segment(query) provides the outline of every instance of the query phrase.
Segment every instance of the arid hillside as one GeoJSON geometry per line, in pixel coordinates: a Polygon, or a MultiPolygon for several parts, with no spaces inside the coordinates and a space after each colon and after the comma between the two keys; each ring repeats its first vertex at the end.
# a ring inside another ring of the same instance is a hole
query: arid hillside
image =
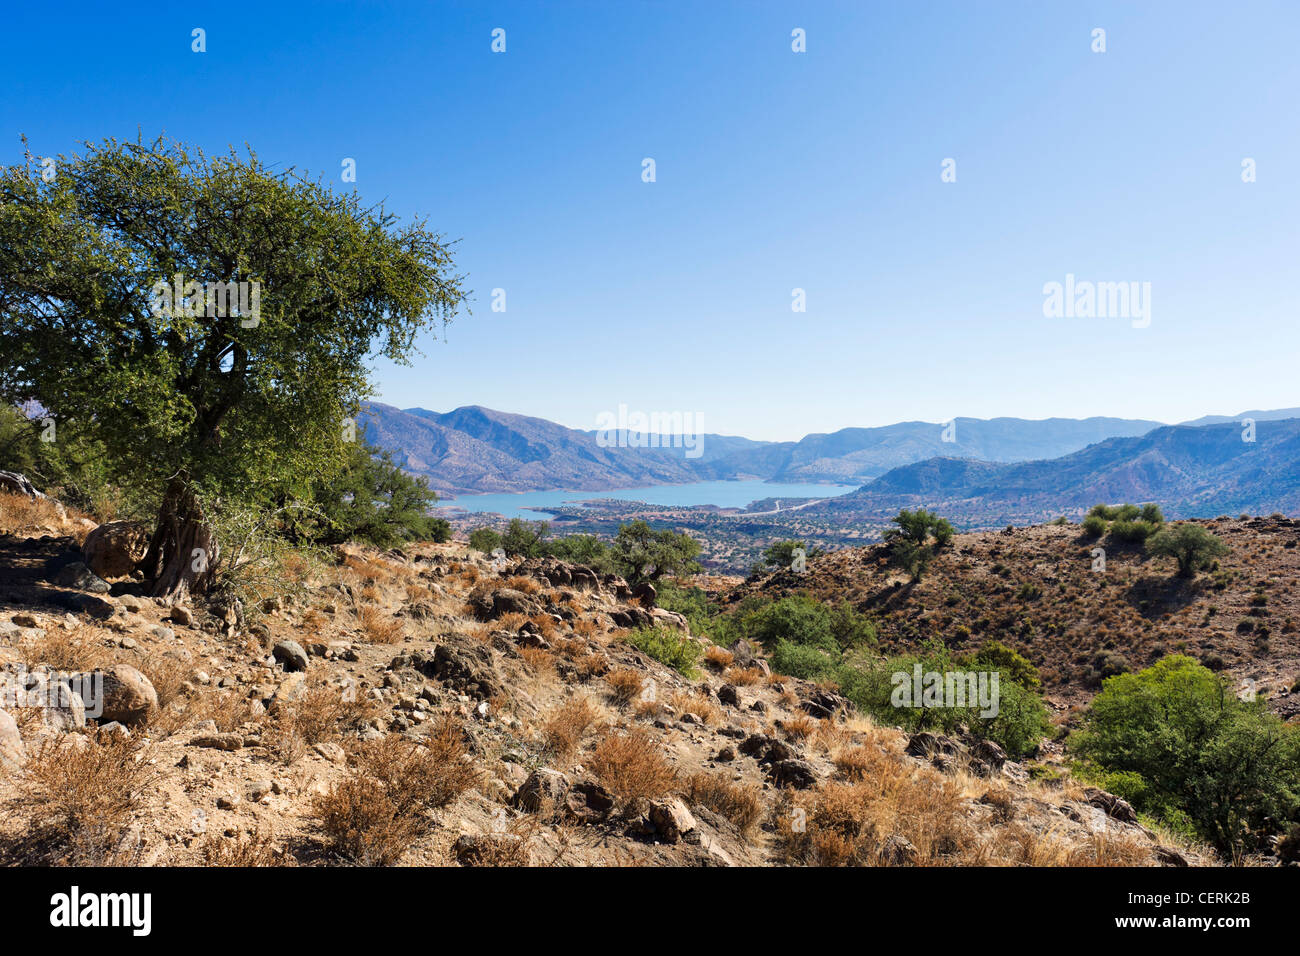
{"type": "MultiPolygon", "coordinates": [[[[684,620],[655,606],[654,590],[550,560],[495,565],[457,542],[381,552],[343,545],[313,560],[293,556],[275,570],[275,593],[170,606],[146,596],[130,574],[105,582],[85,564],[106,568],[105,532],[44,502],[6,494],[0,500],[0,649],[8,690],[0,720],[0,853],[5,863],[576,865],[976,864],[1123,865],[1212,863],[1207,852],[1143,827],[1124,801],[1073,780],[1060,766],[1040,774],[983,740],[906,733],[868,721],[829,689],[775,674],[750,644],[718,647],[688,633],[684,620]],[[103,690],[79,696],[99,674],[103,690]]],[[[1090,579],[1066,569],[1081,550],[1069,529],[1037,529],[1005,536],[965,537],[928,582],[904,596],[863,551],[827,559],[801,585],[836,586],[887,613],[891,628],[958,627],[965,619],[962,601],[982,601],[989,631],[1002,622],[1004,588],[1014,593],[1021,580],[984,567],[950,605],[960,562],[980,565],[995,547],[1014,575],[1038,576],[1044,614],[1058,580],[1077,591],[1090,579]]],[[[1289,577],[1264,589],[1278,656],[1295,652],[1291,636],[1280,634],[1289,577]]],[[[1248,553],[1284,554],[1293,528],[1230,529],[1271,543],[1248,553]]],[[[1121,640],[1120,598],[1096,606],[1112,615],[1097,643],[1121,640]]],[[[1110,588],[1127,594],[1128,575],[1149,572],[1117,555],[1110,588]]],[[[1235,596],[1265,571],[1259,566],[1227,586],[1235,596]]],[[[1065,606],[1054,612],[1072,634],[1065,606]]]]}
{"type": "Polygon", "coordinates": [[[949,548],[941,551],[918,584],[889,564],[886,545],[841,550],[809,561],[805,574],[783,571],[730,591],[732,601],[757,591],[770,595],[804,593],[834,601],[843,599],[878,619],[883,645],[898,650],[934,637],[957,649],[969,649],[993,638],[1014,647],[1039,666],[1047,698],[1062,707],[1087,702],[1110,674],[1140,669],[1169,654],[1182,652],[1234,677],[1242,689],[1268,695],[1273,709],[1287,718],[1300,714],[1300,694],[1292,690],[1300,678],[1300,521],[1279,517],[1197,521],[1227,543],[1231,551],[1212,569],[1186,581],[1177,577],[1173,560],[1148,558],[1140,546],[1086,536],[1077,524],[1024,527],[957,535],[949,548]],[[1104,549],[1104,571],[1093,552],[1104,549]]]}

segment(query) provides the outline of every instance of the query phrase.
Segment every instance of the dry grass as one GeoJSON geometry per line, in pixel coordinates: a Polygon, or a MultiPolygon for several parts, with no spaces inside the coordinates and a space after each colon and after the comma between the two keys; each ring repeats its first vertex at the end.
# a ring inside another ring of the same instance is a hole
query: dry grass
{"type": "Polygon", "coordinates": [[[541,585],[531,577],[520,575],[516,575],[504,580],[502,587],[515,590],[530,596],[535,596],[541,593],[542,589],[541,585]]]}
{"type": "Polygon", "coordinates": [[[363,605],[357,612],[358,622],[366,640],[375,644],[393,644],[401,642],[404,636],[403,624],[372,605],[363,605]]]}
{"type": "Polygon", "coordinates": [[[209,837],[200,849],[203,865],[214,867],[236,867],[240,868],[292,866],[295,862],[291,856],[275,847],[270,836],[256,832],[246,837],[229,838],[209,837]]]}
{"type": "Polygon", "coordinates": [[[584,736],[600,716],[598,709],[584,696],[567,701],[554,711],[542,726],[542,736],[545,746],[560,759],[565,760],[572,756],[580,746],[584,736]]]}
{"type": "Polygon", "coordinates": [[[697,773],[687,779],[686,794],[693,804],[705,807],[729,820],[743,834],[749,833],[762,817],[761,789],[756,785],[734,783],[721,774],[711,773],[697,773]]]}
{"type": "MultiPolygon", "coordinates": [[[[0,492],[0,533],[16,534],[42,532],[62,529],[65,523],[53,498],[30,499],[20,494],[0,492]]],[[[68,518],[85,517],[73,509],[65,509],[68,518]]]]}
{"type": "Polygon", "coordinates": [[[555,658],[550,652],[542,648],[524,647],[519,650],[520,656],[531,671],[539,677],[550,677],[556,673],[555,658]]]}
{"type": "Polygon", "coordinates": [[[90,670],[104,665],[107,660],[105,642],[111,638],[109,632],[93,625],[83,624],[68,631],[55,623],[46,628],[43,636],[25,642],[19,650],[23,663],[30,670],[42,664],[63,672],[77,672],[90,670]]]}
{"type": "Polygon", "coordinates": [[[376,716],[378,709],[376,702],[360,694],[355,686],[339,686],[321,682],[309,687],[294,700],[285,702],[276,708],[274,719],[262,741],[280,761],[289,766],[306,753],[307,748],[318,743],[337,741],[346,733],[358,730],[364,722],[376,716]]]}
{"type": "Polygon", "coordinates": [[[719,723],[723,718],[723,712],[711,699],[698,692],[682,690],[677,690],[670,696],[670,703],[680,714],[693,713],[707,726],[713,726],[719,723]]]}
{"type": "Polygon", "coordinates": [[[806,715],[800,715],[781,722],[780,729],[787,738],[792,741],[802,741],[806,740],[818,731],[820,722],[806,715]]]}
{"type": "Polygon", "coordinates": [[[418,743],[396,734],[357,746],[351,773],[314,801],[313,810],[333,850],[345,859],[362,866],[396,864],[410,845],[429,833],[433,825],[427,813],[430,808],[445,806],[474,785],[478,773],[468,764],[462,725],[450,717],[444,717],[424,741],[418,743]]]}
{"type": "Polygon", "coordinates": [[[350,571],[363,583],[371,586],[384,583],[390,580],[392,576],[391,569],[386,563],[376,559],[353,555],[347,555],[344,560],[344,567],[350,571]]]}
{"type": "Polygon", "coordinates": [[[724,670],[733,664],[735,657],[734,653],[724,648],[716,646],[709,646],[705,652],[704,659],[707,665],[719,670],[724,670]]]}
{"type": "Polygon", "coordinates": [[[644,683],[644,679],[640,671],[632,668],[621,668],[612,671],[605,676],[606,682],[610,685],[613,699],[620,704],[625,705],[629,703],[641,693],[644,683]]]}
{"type": "Polygon", "coordinates": [[[724,671],[723,678],[738,687],[751,686],[758,683],[764,676],[762,670],[756,667],[743,668],[732,666],[724,671]]]}
{"type": "Polygon", "coordinates": [[[599,780],[611,793],[627,801],[665,796],[673,787],[676,780],[675,771],[662,755],[662,749],[657,741],[641,727],[605,737],[597,746],[590,762],[590,768],[599,780]]]}
{"type": "Polygon", "coordinates": [[[97,736],[70,735],[45,743],[30,757],[21,784],[21,794],[5,809],[27,816],[23,841],[5,848],[4,855],[14,857],[13,862],[39,862],[58,865],[121,865],[133,862],[138,848],[129,844],[128,828],[141,795],[156,782],[157,772],[148,762],[146,749],[136,741],[115,735],[97,736]]]}

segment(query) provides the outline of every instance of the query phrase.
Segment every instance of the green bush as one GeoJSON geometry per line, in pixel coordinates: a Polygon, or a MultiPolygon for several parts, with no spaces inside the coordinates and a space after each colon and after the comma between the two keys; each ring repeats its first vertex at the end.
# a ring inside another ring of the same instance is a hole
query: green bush
{"type": "Polygon", "coordinates": [[[1146,552],[1152,556],[1172,557],[1177,561],[1179,577],[1192,577],[1196,571],[1209,567],[1216,558],[1226,555],[1230,549],[1226,543],[1200,525],[1184,523],[1165,528],[1150,537],[1146,544],[1146,552]]]}
{"type": "Polygon", "coordinates": [[[1091,537],[1099,537],[1106,532],[1108,525],[1107,520],[1102,516],[1090,513],[1082,522],[1082,528],[1085,534],[1091,537]]]}
{"type": "Polygon", "coordinates": [[[751,638],[771,649],[781,641],[822,648],[832,653],[838,652],[839,647],[833,632],[831,611],[822,603],[809,597],[795,596],[780,599],[747,617],[745,623],[751,638]]]}
{"type": "Polygon", "coordinates": [[[703,654],[702,646],[686,634],[663,626],[639,628],[630,632],[625,638],[627,642],[656,660],[691,678],[698,677],[697,665],[703,654]]]}
{"type": "Polygon", "coordinates": [[[779,640],[770,655],[770,665],[775,673],[808,680],[818,680],[834,675],[838,666],[837,658],[823,648],[799,644],[784,640],[779,640]]]}
{"type": "Polygon", "coordinates": [[[1120,519],[1113,522],[1110,527],[1110,536],[1115,540],[1128,543],[1141,543],[1160,529],[1158,524],[1138,519],[1131,520],[1125,519],[1120,519]]]}
{"type": "Polygon", "coordinates": [[[997,640],[989,640],[983,644],[972,660],[976,669],[999,670],[1002,679],[1011,681],[1031,691],[1036,691],[1040,686],[1040,678],[1037,668],[1026,658],[1018,652],[997,640]]]}
{"type": "Polygon", "coordinates": [[[1137,808],[1161,818],[1190,820],[1200,834],[1225,853],[1264,847],[1269,837],[1300,817],[1300,731],[1267,712],[1262,701],[1238,701],[1227,680],[1185,656],[1171,656],[1140,672],[1110,678],[1092,703],[1081,730],[1070,736],[1070,747],[1105,772],[1137,774],[1145,783],[1145,789],[1132,790],[1137,808]]]}
{"type": "Polygon", "coordinates": [[[482,527],[472,530],[469,536],[469,543],[470,547],[487,554],[491,553],[501,546],[501,535],[493,529],[488,527],[482,527]]]}

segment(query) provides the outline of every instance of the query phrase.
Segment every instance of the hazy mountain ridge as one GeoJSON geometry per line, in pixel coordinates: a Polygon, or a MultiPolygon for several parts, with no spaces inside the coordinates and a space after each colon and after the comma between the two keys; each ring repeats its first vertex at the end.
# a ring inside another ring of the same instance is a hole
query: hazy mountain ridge
{"type": "Polygon", "coordinates": [[[849,494],[807,509],[807,516],[851,520],[882,517],[900,508],[924,504],[966,527],[1033,521],[1084,509],[1098,502],[1159,502],[1170,517],[1212,517],[1225,513],[1296,513],[1300,508],[1300,418],[1260,420],[1254,442],[1242,441],[1242,427],[1235,421],[1226,424],[1165,426],[1139,437],[1112,438],[1056,459],[1007,464],[946,457],[901,466],[849,494]]]}
{"type": "Polygon", "coordinates": [[[848,428],[827,434],[811,434],[797,442],[764,442],[741,437],[706,434],[695,453],[679,447],[600,447],[596,431],[579,431],[539,418],[468,406],[442,413],[416,408],[406,410],[374,402],[361,415],[368,440],[392,451],[407,470],[425,476],[440,493],[513,492],[554,489],[588,490],[748,478],[790,482],[862,483],[881,476],[894,468],[940,455],[991,461],[1021,461],[1057,457],[1110,437],[1140,435],[1160,426],[1158,422],[1109,418],[1028,420],[1012,418],[986,420],[958,418],[947,442],[944,424],[909,422],[874,428],[848,428]]]}

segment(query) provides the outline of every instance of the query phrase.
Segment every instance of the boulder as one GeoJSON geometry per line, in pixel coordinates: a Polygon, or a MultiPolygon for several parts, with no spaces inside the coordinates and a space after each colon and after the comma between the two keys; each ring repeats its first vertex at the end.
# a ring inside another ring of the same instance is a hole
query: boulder
{"type": "Polygon", "coordinates": [[[82,562],[72,562],[59,570],[55,576],[54,583],[59,586],[97,593],[108,593],[111,589],[107,582],[91,571],[89,567],[82,562]]]}
{"type": "Polygon", "coordinates": [[[580,823],[596,823],[605,820],[613,809],[615,802],[613,795],[600,784],[592,782],[580,782],[571,787],[565,799],[565,804],[569,815],[580,823]]]}
{"type": "Polygon", "coordinates": [[[1115,795],[1095,787],[1087,787],[1084,791],[1084,797],[1087,803],[1101,810],[1108,816],[1121,822],[1132,823],[1138,823],[1136,811],[1128,802],[1115,795]]]}
{"type": "Polygon", "coordinates": [[[272,650],[273,657],[280,663],[285,671],[305,671],[308,666],[308,656],[300,644],[292,640],[284,640],[275,644],[272,650]]]}
{"type": "Polygon", "coordinates": [[[570,788],[570,783],[563,773],[546,768],[540,768],[531,772],[514,796],[514,805],[519,809],[529,812],[536,812],[561,806],[570,788]]]}
{"type": "Polygon", "coordinates": [[[778,761],[771,766],[770,772],[773,783],[779,787],[788,787],[796,789],[809,789],[817,784],[817,776],[815,770],[807,761],[792,758],[778,761]]]}
{"type": "Polygon", "coordinates": [[[678,798],[652,801],[649,808],[649,818],[659,839],[666,843],[677,843],[696,828],[696,821],[684,803],[678,798]]]}
{"type": "Polygon", "coordinates": [[[100,525],[88,534],[82,546],[86,566],[95,574],[102,578],[116,578],[128,576],[133,572],[148,550],[150,535],[141,524],[127,521],[116,521],[100,525]]]}
{"type": "Polygon", "coordinates": [[[16,723],[12,716],[4,710],[0,710],[0,767],[16,766],[22,764],[26,756],[23,742],[16,723]]]}
{"type": "Polygon", "coordinates": [[[93,716],[97,716],[100,723],[118,722],[127,727],[142,724],[159,705],[157,693],[150,680],[136,668],[125,664],[118,664],[102,672],[94,672],[93,677],[102,678],[102,704],[97,715],[93,713],[95,701],[91,700],[93,716]]]}

